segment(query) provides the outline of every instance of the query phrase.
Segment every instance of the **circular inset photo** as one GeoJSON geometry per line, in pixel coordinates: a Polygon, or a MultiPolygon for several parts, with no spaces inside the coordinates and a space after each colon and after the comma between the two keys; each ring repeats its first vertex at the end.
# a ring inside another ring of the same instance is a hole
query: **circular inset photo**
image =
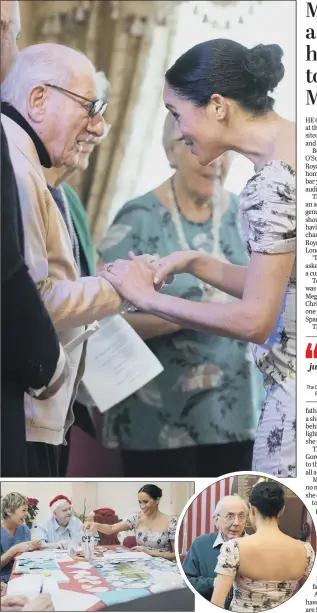
{"type": "Polygon", "coordinates": [[[277,480],[254,473],[225,476],[205,489],[187,507],[179,524],[177,560],[184,578],[192,590],[218,607],[239,613],[268,611],[290,599],[305,583],[313,567],[316,549],[316,531],[310,514],[303,502],[293,491],[277,480]]]}

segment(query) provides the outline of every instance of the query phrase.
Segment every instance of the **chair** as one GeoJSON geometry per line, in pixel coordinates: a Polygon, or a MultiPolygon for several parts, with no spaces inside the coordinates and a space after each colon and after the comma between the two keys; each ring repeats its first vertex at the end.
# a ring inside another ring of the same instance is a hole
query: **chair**
{"type": "MultiPolygon", "coordinates": [[[[120,521],[114,510],[109,508],[101,508],[94,511],[94,521],[101,524],[105,524],[114,525],[120,521]]],[[[120,542],[116,534],[107,535],[102,533],[98,532],[100,541],[98,542],[102,546],[120,545],[120,542]]]]}
{"type": "Polygon", "coordinates": [[[128,548],[131,549],[136,546],[137,546],[137,542],[135,537],[133,536],[128,536],[126,537],[125,537],[122,544],[123,546],[128,548]]]}

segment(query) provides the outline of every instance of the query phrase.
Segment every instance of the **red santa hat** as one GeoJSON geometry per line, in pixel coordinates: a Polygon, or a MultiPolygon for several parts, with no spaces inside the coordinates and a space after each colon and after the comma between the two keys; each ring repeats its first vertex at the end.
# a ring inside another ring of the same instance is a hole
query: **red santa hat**
{"type": "Polygon", "coordinates": [[[62,504],[66,502],[71,505],[72,504],[70,499],[67,496],[63,495],[57,495],[57,496],[53,498],[49,504],[49,506],[52,512],[53,512],[62,504]]]}

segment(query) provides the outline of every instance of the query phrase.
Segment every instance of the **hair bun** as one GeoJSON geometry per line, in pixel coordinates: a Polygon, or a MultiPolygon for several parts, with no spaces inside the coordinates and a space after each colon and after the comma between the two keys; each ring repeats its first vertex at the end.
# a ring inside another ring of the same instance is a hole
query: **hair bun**
{"type": "Polygon", "coordinates": [[[260,44],[247,50],[244,66],[246,70],[260,86],[260,83],[266,91],[273,91],[284,76],[284,66],[281,60],[284,54],[282,48],[276,44],[270,44],[268,45],[260,44]]]}
{"type": "Polygon", "coordinates": [[[269,501],[274,503],[275,502],[279,501],[281,498],[281,494],[279,491],[277,492],[273,490],[268,487],[266,487],[262,492],[262,496],[263,500],[269,501]]]}

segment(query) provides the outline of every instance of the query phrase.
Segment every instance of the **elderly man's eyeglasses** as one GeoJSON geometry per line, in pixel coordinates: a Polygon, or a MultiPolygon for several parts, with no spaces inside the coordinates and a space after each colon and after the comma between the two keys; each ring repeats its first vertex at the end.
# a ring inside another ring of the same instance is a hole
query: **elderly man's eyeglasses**
{"type": "Polygon", "coordinates": [[[237,514],[228,512],[227,514],[222,516],[223,515],[218,514],[217,517],[222,517],[224,518],[226,522],[231,523],[232,524],[236,517],[238,521],[240,524],[246,520],[246,514],[241,512],[237,514]]]}
{"type": "Polygon", "coordinates": [[[99,113],[103,115],[108,105],[108,103],[103,100],[99,99],[91,100],[82,96],[78,94],[63,88],[56,85],[45,83],[44,85],[52,88],[63,93],[76,97],[86,102],[85,107],[87,109],[89,117],[93,117],[99,113]]]}

